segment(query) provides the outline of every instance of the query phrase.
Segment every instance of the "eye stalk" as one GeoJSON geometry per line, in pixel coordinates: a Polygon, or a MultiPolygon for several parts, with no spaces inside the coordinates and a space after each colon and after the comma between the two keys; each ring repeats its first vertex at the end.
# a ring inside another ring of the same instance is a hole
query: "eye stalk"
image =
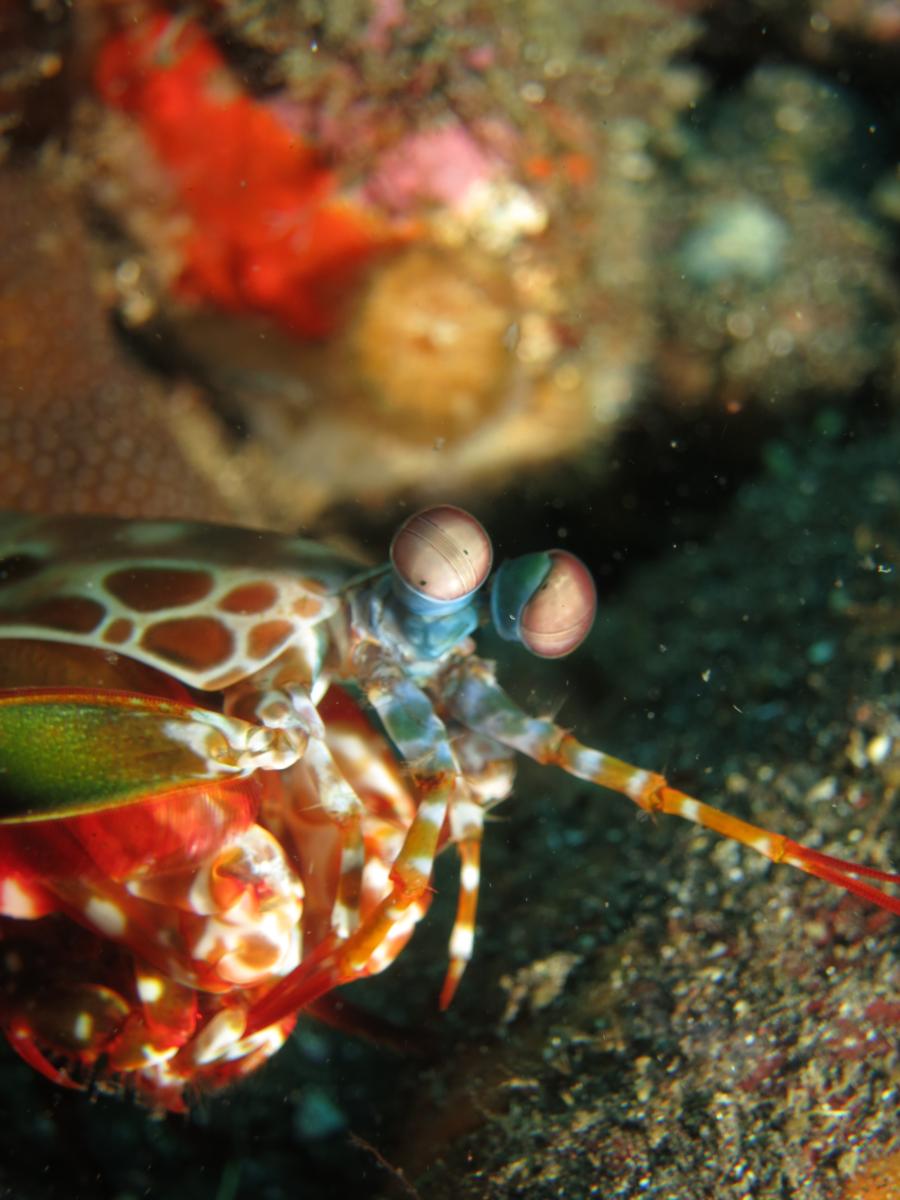
{"type": "Polygon", "coordinates": [[[468,603],[487,578],[492,564],[492,549],[489,537],[479,522],[463,509],[450,505],[440,505],[421,511],[405,521],[394,536],[390,551],[396,593],[407,608],[416,613],[442,614],[452,612],[468,603]]]}
{"type": "Polygon", "coordinates": [[[505,640],[519,641],[535,655],[545,658],[565,657],[580,645],[591,629],[596,611],[596,590],[590,573],[578,558],[565,550],[555,549],[528,555],[504,563],[495,576],[491,600],[492,616],[498,632],[505,640]]]}
{"type": "MultiPolygon", "coordinates": [[[[413,515],[399,527],[390,548],[394,611],[408,643],[426,658],[438,658],[473,630],[478,622],[477,608],[471,601],[488,577],[492,562],[492,547],[486,531],[472,515],[453,505],[438,505],[413,515]]],[[[558,658],[569,654],[588,636],[596,611],[596,591],[590,574],[582,562],[566,550],[557,549],[527,555],[503,564],[496,574],[491,593],[492,616],[500,637],[519,642],[540,658],[558,658]]]]}

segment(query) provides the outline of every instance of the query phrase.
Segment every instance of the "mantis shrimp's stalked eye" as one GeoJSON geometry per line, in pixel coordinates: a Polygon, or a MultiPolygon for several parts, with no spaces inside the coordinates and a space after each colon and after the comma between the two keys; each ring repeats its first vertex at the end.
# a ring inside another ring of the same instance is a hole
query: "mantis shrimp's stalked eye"
{"type": "Polygon", "coordinates": [[[492,564],[492,547],[487,533],[476,519],[460,508],[449,505],[440,505],[420,512],[404,522],[393,539],[390,554],[396,582],[399,586],[404,603],[414,612],[449,612],[466,604],[487,578],[492,564]]]}
{"type": "Polygon", "coordinates": [[[565,657],[579,646],[591,629],[596,611],[596,591],[591,575],[579,559],[567,551],[555,549],[524,556],[506,563],[497,571],[492,594],[492,610],[495,626],[503,638],[520,642],[535,655],[545,658],[565,657]]]}

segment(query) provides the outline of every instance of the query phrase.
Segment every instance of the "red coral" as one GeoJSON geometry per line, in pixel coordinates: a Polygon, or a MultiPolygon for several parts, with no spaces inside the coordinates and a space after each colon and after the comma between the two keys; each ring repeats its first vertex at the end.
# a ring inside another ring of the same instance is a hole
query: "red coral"
{"type": "Polygon", "coordinates": [[[175,182],[181,208],[191,219],[191,230],[180,247],[183,269],[176,286],[182,298],[211,303],[227,311],[264,313],[293,333],[312,338],[328,336],[340,321],[343,296],[375,254],[399,239],[374,213],[337,195],[335,175],[315,149],[286,127],[271,110],[242,91],[216,48],[197,25],[158,15],[132,30],[111,36],[100,50],[95,76],[97,90],[106,103],[133,116],[175,182]]]}

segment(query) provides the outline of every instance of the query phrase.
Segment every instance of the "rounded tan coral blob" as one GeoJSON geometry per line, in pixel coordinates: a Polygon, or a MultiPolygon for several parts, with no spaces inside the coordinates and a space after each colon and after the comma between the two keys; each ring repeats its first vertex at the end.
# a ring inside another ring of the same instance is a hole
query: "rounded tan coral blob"
{"type": "Polygon", "coordinates": [[[511,289],[497,266],[474,254],[448,254],[433,248],[416,248],[397,257],[375,274],[349,335],[352,358],[362,386],[362,400],[387,423],[414,436],[451,438],[476,429],[503,401],[511,373],[514,320],[511,289]]]}

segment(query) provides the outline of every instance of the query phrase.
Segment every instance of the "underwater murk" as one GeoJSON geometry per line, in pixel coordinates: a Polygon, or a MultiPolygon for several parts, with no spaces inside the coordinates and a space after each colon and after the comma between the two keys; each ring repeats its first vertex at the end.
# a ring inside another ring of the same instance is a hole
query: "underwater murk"
{"type": "Polygon", "coordinates": [[[900,432],[897,427],[896,88],[900,27],[883,2],[725,3],[348,0],[332,4],[88,0],[77,6],[21,2],[1,8],[0,325],[0,1007],[6,1041],[0,1188],[10,1196],[726,1197],[886,1200],[900,1195],[896,828],[900,432]]]}

